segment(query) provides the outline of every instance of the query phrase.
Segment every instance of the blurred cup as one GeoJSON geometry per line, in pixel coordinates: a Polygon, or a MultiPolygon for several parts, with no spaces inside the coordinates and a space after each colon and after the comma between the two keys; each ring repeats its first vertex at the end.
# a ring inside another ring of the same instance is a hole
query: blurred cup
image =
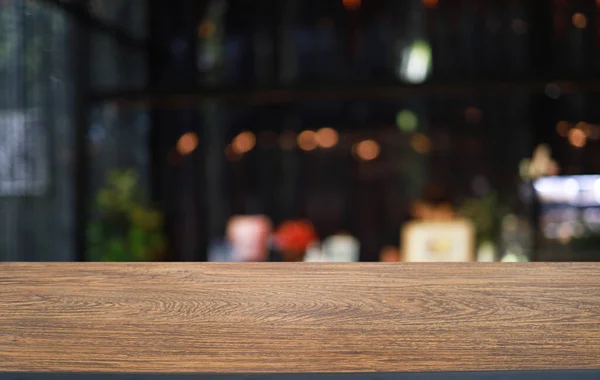
{"type": "Polygon", "coordinates": [[[227,230],[227,238],[231,245],[232,249],[232,257],[234,261],[248,262],[259,261],[266,261],[268,253],[268,240],[272,229],[272,225],[270,219],[263,215],[246,215],[242,216],[234,216],[229,220],[227,230]]]}
{"type": "Polygon", "coordinates": [[[323,241],[322,250],[328,261],[333,262],[355,262],[359,260],[360,248],[359,241],[353,236],[345,234],[338,234],[329,237],[323,241]]]}

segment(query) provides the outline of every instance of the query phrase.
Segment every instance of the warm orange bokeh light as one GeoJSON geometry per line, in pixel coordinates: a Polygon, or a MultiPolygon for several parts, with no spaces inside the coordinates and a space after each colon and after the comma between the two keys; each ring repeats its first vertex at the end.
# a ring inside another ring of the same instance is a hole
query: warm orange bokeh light
{"type": "Polygon", "coordinates": [[[411,146],[417,153],[424,154],[428,154],[431,150],[432,147],[429,139],[426,135],[418,133],[418,134],[413,135],[410,142],[411,146]]]}
{"type": "Polygon", "coordinates": [[[428,8],[435,8],[438,4],[438,0],[423,0],[423,4],[428,8]]]}
{"type": "Polygon", "coordinates": [[[587,135],[588,138],[592,140],[596,140],[600,139],[600,126],[594,125],[590,125],[590,128],[589,135],[587,135]]]}
{"type": "Polygon", "coordinates": [[[568,122],[566,121],[561,121],[557,123],[557,125],[556,129],[558,134],[562,137],[567,137],[569,130],[570,126],[568,122]]]}
{"type": "Polygon", "coordinates": [[[215,33],[216,27],[215,23],[210,20],[206,20],[201,22],[198,28],[198,37],[201,39],[209,38],[210,37],[215,33]]]}
{"type": "Polygon", "coordinates": [[[339,138],[338,133],[333,128],[325,127],[318,130],[315,137],[317,144],[323,148],[329,148],[333,147],[338,144],[339,138]]]}
{"type": "Polygon", "coordinates": [[[355,146],[355,152],[359,159],[364,161],[368,161],[376,159],[380,153],[380,147],[378,143],[373,140],[366,140],[359,143],[355,146]]]}
{"type": "Polygon", "coordinates": [[[316,135],[315,131],[307,130],[300,133],[297,138],[297,143],[298,145],[302,150],[309,151],[313,150],[317,148],[317,142],[316,135]]]}
{"type": "Polygon", "coordinates": [[[176,147],[177,150],[180,155],[187,155],[193,152],[197,148],[198,144],[198,137],[196,133],[192,132],[187,132],[179,138],[176,147]]]}
{"type": "Polygon", "coordinates": [[[466,121],[470,124],[477,124],[481,121],[483,114],[483,113],[479,108],[472,106],[465,109],[465,117],[466,121]]]}
{"type": "Polygon", "coordinates": [[[591,133],[591,127],[588,123],[581,121],[582,122],[578,122],[575,126],[576,129],[581,129],[579,130],[583,131],[587,138],[588,137],[589,137],[591,133]]]}
{"type": "Polygon", "coordinates": [[[255,134],[249,131],[246,131],[241,133],[237,136],[233,140],[231,145],[234,152],[238,154],[243,154],[248,152],[254,148],[256,143],[256,139],[255,134]]]}
{"type": "Polygon", "coordinates": [[[583,130],[576,128],[569,130],[568,137],[569,143],[573,146],[579,148],[583,147],[586,145],[587,139],[585,132],[583,130]]]}
{"type": "Polygon", "coordinates": [[[235,152],[233,149],[231,144],[230,144],[226,147],[225,152],[225,154],[226,158],[230,161],[238,161],[241,157],[241,155],[235,152]]]}
{"type": "Polygon", "coordinates": [[[342,0],[343,6],[348,10],[356,10],[360,8],[361,4],[361,0],[342,0]]]}
{"type": "Polygon", "coordinates": [[[584,14],[580,13],[575,13],[572,18],[573,25],[578,29],[582,29],[586,28],[587,24],[587,18],[584,14]]]}

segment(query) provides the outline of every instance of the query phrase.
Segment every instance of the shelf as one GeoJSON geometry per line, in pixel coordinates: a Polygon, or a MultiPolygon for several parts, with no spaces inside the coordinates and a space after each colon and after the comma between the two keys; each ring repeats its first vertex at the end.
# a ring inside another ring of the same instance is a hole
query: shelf
{"type": "Polygon", "coordinates": [[[237,104],[258,105],[281,104],[306,101],[328,101],[337,100],[341,101],[364,100],[393,101],[418,96],[438,98],[451,98],[463,96],[486,95],[510,96],[518,92],[543,94],[548,83],[557,83],[563,96],[578,93],[600,93],[600,80],[573,80],[500,80],[436,83],[427,83],[420,85],[390,84],[349,84],[327,85],[320,84],[292,86],[279,86],[256,88],[249,88],[169,89],[124,90],[110,91],[96,91],[90,95],[90,100],[94,103],[114,102],[130,106],[147,106],[171,108],[183,108],[195,106],[204,101],[216,101],[237,104]]]}

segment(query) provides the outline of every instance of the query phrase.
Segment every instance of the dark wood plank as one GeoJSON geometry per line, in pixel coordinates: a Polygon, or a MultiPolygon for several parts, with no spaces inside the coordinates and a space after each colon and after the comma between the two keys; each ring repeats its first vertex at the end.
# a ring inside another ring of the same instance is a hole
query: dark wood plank
{"type": "Polygon", "coordinates": [[[600,264],[264,264],[173,264],[9,263],[0,265],[0,371],[199,372],[310,372],[520,370],[573,369],[600,369],[600,264]]]}

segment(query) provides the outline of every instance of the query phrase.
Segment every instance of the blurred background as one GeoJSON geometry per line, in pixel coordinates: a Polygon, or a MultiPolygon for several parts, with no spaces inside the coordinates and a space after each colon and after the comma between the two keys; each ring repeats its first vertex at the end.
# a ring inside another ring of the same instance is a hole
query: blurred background
{"type": "Polygon", "coordinates": [[[600,34],[600,0],[0,0],[0,260],[15,261],[592,261],[600,259],[600,34]]]}

